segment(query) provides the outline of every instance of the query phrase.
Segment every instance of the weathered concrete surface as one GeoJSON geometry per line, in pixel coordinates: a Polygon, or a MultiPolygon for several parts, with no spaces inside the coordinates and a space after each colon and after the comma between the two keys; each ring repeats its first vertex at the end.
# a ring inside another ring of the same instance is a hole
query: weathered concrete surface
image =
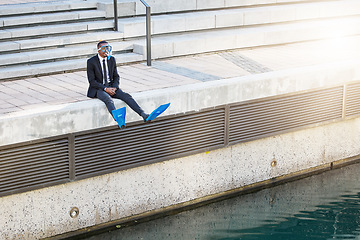
{"type": "Polygon", "coordinates": [[[2,228],[0,239],[36,239],[66,232],[146,212],[233,189],[334,161],[360,154],[360,118],[356,118],[262,139],[192,156],[167,161],[109,174],[25,193],[12,195],[0,198],[0,224],[2,228]],[[72,207],[78,207],[80,211],[79,217],[72,219],[68,213],[72,207]],[[270,162],[277,160],[277,164],[274,168],[270,162]]]}
{"type": "MultiPolygon", "coordinates": [[[[0,224],[2,228],[0,239],[36,239],[55,235],[158,209],[204,197],[321,165],[360,154],[360,118],[349,119],[227,147],[222,149],[127,170],[47,188],[0,198],[0,224]],[[68,213],[72,207],[79,207],[80,215],[73,220],[68,213]],[[278,161],[275,167],[270,164],[274,160],[278,161]]],[[[163,102],[172,102],[172,106],[166,114],[171,114],[196,110],[224,104],[329,86],[345,84],[360,79],[360,61],[348,61],[340,63],[326,64],[319,66],[280,71],[164,89],[138,93],[133,95],[145,109],[151,109],[163,102]]],[[[43,109],[38,113],[28,112],[1,118],[1,134],[7,138],[2,140],[2,145],[115,124],[101,102],[95,99],[83,102],[58,106],[51,109],[43,109]]],[[[136,121],[141,119],[129,110],[128,121],[136,121]]],[[[118,101],[119,108],[124,104],[118,101]]]]}
{"type": "MultiPolygon", "coordinates": [[[[360,60],[357,59],[314,66],[297,68],[220,80],[191,84],[177,87],[160,89],[131,94],[146,111],[150,111],[161,104],[171,101],[171,106],[164,115],[193,111],[225,104],[272,96],[323,87],[345,84],[349,82],[360,80],[360,60]]],[[[29,110],[0,117],[0,134],[4,137],[0,138],[0,146],[64,134],[108,126],[117,124],[112,119],[101,101],[97,100],[90,100],[80,102],[55,106],[41,109],[36,112],[29,110]]],[[[127,122],[139,121],[142,119],[130,109],[127,114],[127,122]]],[[[126,106],[123,102],[119,100],[115,102],[117,107],[126,106]]]]}

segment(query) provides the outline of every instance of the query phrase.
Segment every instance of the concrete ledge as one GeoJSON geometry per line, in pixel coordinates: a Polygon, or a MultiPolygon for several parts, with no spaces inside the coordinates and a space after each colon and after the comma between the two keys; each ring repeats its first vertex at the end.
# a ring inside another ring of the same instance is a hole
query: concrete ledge
{"type": "Polygon", "coordinates": [[[324,165],[330,167],[331,162],[354,156],[359,155],[360,133],[360,119],[358,118],[265,138],[213,151],[136,168],[29,192],[0,198],[1,213],[0,224],[3,228],[0,234],[1,239],[25,239],[30,240],[53,236],[59,234],[113,221],[156,210],[161,211],[170,206],[193,201],[197,199],[257,183],[324,165]],[[71,218],[69,212],[72,207],[78,207],[80,215],[76,218],[71,218]],[[277,163],[275,167],[271,164],[275,159],[277,163]]]}
{"type": "MultiPolygon", "coordinates": [[[[306,90],[344,84],[360,80],[360,59],[293,69],[213,81],[136,93],[132,95],[146,111],[151,111],[157,106],[166,102],[172,102],[171,107],[166,111],[166,115],[198,110],[226,104],[306,90]]],[[[0,141],[0,146],[75,132],[104,127],[117,124],[113,121],[101,100],[92,100],[40,109],[19,112],[14,114],[0,116],[0,133],[3,137],[0,141]]],[[[132,111],[128,111],[127,122],[140,121],[140,117],[132,111]]],[[[117,107],[126,106],[119,100],[115,101],[117,107]]]]}

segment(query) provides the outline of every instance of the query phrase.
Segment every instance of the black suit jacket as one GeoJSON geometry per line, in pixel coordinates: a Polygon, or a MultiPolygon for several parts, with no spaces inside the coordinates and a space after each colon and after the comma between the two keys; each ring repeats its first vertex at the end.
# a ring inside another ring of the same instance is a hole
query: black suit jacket
{"type": "MultiPolygon", "coordinates": [[[[96,92],[100,89],[102,90],[106,87],[103,83],[103,78],[102,67],[99,60],[98,55],[96,55],[87,60],[87,75],[89,83],[89,86],[87,94],[88,97],[92,98],[96,97],[96,92]]],[[[110,57],[108,61],[108,68],[109,76],[110,80],[109,87],[119,88],[119,80],[120,78],[118,72],[117,73],[116,61],[114,57],[110,57]]]]}

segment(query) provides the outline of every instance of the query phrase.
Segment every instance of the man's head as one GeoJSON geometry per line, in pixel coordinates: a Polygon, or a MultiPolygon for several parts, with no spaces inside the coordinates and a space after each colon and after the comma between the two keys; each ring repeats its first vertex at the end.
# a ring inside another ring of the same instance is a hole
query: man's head
{"type": "Polygon", "coordinates": [[[110,57],[111,52],[112,48],[108,43],[107,41],[100,41],[97,45],[98,52],[100,56],[104,58],[106,57],[110,57]]]}

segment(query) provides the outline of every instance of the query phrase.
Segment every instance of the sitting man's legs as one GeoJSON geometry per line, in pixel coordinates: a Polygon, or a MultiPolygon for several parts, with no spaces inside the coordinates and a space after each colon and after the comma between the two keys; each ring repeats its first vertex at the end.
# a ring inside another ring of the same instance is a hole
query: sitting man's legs
{"type": "Polygon", "coordinates": [[[125,102],[131,109],[141,116],[144,120],[145,122],[148,115],[141,108],[132,97],[131,95],[125,92],[124,92],[120,89],[118,89],[115,94],[116,95],[111,96],[107,93],[101,90],[97,90],[97,98],[98,98],[105,103],[107,108],[111,115],[112,115],[112,111],[116,109],[113,101],[112,98],[116,98],[121,100],[125,102]]]}
{"type": "Polygon", "coordinates": [[[112,111],[116,109],[113,101],[110,95],[104,91],[102,90],[97,90],[97,92],[96,97],[105,103],[106,106],[111,115],[112,115],[112,111]]]}

